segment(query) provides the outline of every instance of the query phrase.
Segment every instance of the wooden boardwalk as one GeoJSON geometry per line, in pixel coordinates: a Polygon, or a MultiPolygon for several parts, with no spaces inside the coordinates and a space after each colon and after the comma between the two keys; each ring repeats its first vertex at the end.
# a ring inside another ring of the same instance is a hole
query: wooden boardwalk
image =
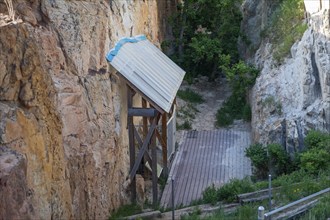
{"type": "Polygon", "coordinates": [[[248,175],[251,175],[251,165],[249,160],[244,155],[244,151],[251,143],[250,133],[245,131],[239,131],[223,129],[211,131],[189,131],[184,133],[183,141],[179,149],[173,162],[171,170],[161,200],[161,206],[165,208],[172,207],[171,196],[171,182],[170,178],[174,177],[174,190],[175,206],[184,205],[188,205],[193,201],[201,198],[204,189],[211,185],[220,186],[234,178],[243,178],[248,175]]]}

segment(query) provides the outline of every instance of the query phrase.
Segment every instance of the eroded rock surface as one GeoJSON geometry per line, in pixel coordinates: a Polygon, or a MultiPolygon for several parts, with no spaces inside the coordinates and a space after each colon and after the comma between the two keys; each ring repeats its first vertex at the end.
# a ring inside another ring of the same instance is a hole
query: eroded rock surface
{"type": "MultiPolygon", "coordinates": [[[[294,152],[304,148],[303,139],[308,130],[315,129],[330,133],[330,26],[330,13],[329,6],[316,1],[305,1],[308,28],[301,40],[292,45],[290,57],[286,58],[280,65],[273,60],[272,55],[272,45],[267,42],[261,42],[256,38],[251,37],[250,40],[256,39],[255,45],[260,44],[260,46],[252,60],[261,71],[252,92],[252,126],[255,142],[268,143],[274,142],[281,143],[290,152],[294,152]]],[[[255,5],[255,10],[260,11],[260,8],[268,8],[269,5],[260,5],[265,1],[259,1],[247,0],[247,5],[255,5]]],[[[253,24],[262,24],[262,15],[256,18],[260,20],[253,24]]],[[[252,21],[246,17],[245,21],[252,21]]],[[[268,9],[263,12],[268,14],[268,9]]]]}
{"type": "MultiPolygon", "coordinates": [[[[125,109],[126,103],[125,86],[116,76],[105,59],[105,55],[119,38],[143,33],[158,46],[163,39],[167,28],[164,21],[168,14],[175,9],[176,1],[85,1],[46,1],[42,0],[26,1],[19,0],[14,2],[14,8],[24,22],[0,27],[0,149],[8,148],[15,155],[22,155],[10,175],[6,177],[8,183],[17,183],[8,185],[9,191],[0,190],[1,201],[9,199],[11,192],[18,192],[18,187],[22,187],[15,204],[10,206],[24,210],[16,215],[0,211],[0,218],[75,219],[107,219],[111,211],[129,200],[127,189],[123,185],[129,170],[125,109]]],[[[4,163],[5,154],[1,150],[0,163],[4,163]]],[[[0,202],[0,210],[7,209],[7,204],[0,202]]],[[[5,13],[5,8],[0,2],[0,12],[5,13]]]]}

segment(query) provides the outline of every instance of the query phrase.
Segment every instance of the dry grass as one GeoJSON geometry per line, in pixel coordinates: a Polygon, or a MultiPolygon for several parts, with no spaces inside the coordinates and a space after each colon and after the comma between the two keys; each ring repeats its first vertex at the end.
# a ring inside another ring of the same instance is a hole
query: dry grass
{"type": "Polygon", "coordinates": [[[13,2],[12,0],[4,0],[5,3],[8,11],[8,14],[9,15],[0,13],[0,27],[5,26],[11,24],[16,24],[22,22],[22,20],[18,18],[15,18],[15,13],[14,9],[13,2]]]}
{"type": "Polygon", "coordinates": [[[13,6],[12,0],[4,0],[8,10],[9,19],[12,21],[15,21],[15,12],[13,6]]]}

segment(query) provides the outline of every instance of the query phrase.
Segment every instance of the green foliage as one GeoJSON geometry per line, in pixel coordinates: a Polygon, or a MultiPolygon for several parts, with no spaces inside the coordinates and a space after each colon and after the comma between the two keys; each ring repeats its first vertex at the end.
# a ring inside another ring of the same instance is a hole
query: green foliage
{"type": "Polygon", "coordinates": [[[249,179],[245,178],[241,180],[237,179],[233,179],[228,183],[219,188],[218,193],[217,191],[218,199],[222,201],[228,202],[228,203],[237,201],[237,195],[244,193],[251,192],[255,190],[255,189],[252,182],[249,179]]]}
{"type": "Polygon", "coordinates": [[[265,147],[260,144],[254,144],[245,150],[245,155],[251,159],[252,164],[254,168],[254,174],[257,179],[263,179],[267,178],[269,171],[273,177],[289,173],[293,171],[293,163],[289,155],[281,145],[277,144],[270,144],[265,147]]]}
{"type": "MultiPolygon", "coordinates": [[[[246,64],[242,61],[240,61],[237,63],[233,65],[230,64],[230,57],[228,56],[222,55],[221,57],[222,63],[220,66],[221,68],[225,73],[227,79],[232,89],[233,95],[237,99],[245,99],[245,95],[249,88],[250,89],[255,83],[255,81],[259,73],[259,71],[255,68],[246,64]]],[[[241,100],[236,100],[239,101],[241,100]]]]}
{"type": "Polygon", "coordinates": [[[278,176],[282,174],[286,174],[292,171],[292,163],[289,155],[281,145],[277,144],[271,144],[267,146],[268,150],[268,153],[270,161],[270,169],[272,176],[278,176]]]}
{"type": "Polygon", "coordinates": [[[248,104],[245,96],[248,90],[253,86],[258,75],[259,71],[253,67],[249,66],[242,61],[239,62],[231,66],[229,56],[221,56],[222,63],[221,68],[225,73],[228,81],[232,89],[232,94],[229,98],[218,111],[216,117],[216,126],[220,127],[225,126],[232,124],[233,120],[238,119],[243,119],[247,121],[251,121],[251,110],[248,104]]]}
{"type": "Polygon", "coordinates": [[[270,112],[271,113],[278,113],[276,114],[281,115],[282,113],[282,104],[278,101],[276,101],[274,96],[271,95],[267,97],[262,101],[261,105],[265,108],[266,107],[271,109],[270,112]]]}
{"type": "Polygon", "coordinates": [[[177,94],[177,96],[186,101],[191,103],[195,103],[199,104],[204,102],[204,100],[202,96],[194,91],[188,88],[189,89],[183,90],[179,90],[177,94]]]}
{"type": "Polygon", "coordinates": [[[279,62],[283,60],[283,58],[289,54],[291,46],[299,39],[300,39],[307,28],[307,24],[303,23],[304,15],[304,4],[303,0],[282,0],[277,9],[273,15],[271,23],[269,27],[262,34],[271,39],[271,41],[274,45],[274,59],[279,62]]]}
{"type": "Polygon", "coordinates": [[[208,187],[203,191],[203,202],[205,203],[209,203],[213,205],[218,201],[217,190],[214,185],[212,185],[208,187]]]}
{"type": "Polygon", "coordinates": [[[226,102],[223,105],[217,112],[216,117],[216,126],[219,127],[224,127],[229,125],[232,124],[235,119],[243,119],[247,121],[251,120],[251,111],[250,106],[246,103],[245,99],[236,98],[235,96],[230,96],[226,102]],[[237,101],[240,100],[242,101],[237,101]]]}
{"type": "Polygon", "coordinates": [[[318,149],[314,148],[312,149],[307,151],[301,154],[301,159],[300,157],[301,163],[301,168],[304,169],[309,172],[314,174],[320,171],[321,170],[326,169],[330,164],[330,153],[328,152],[324,149],[318,149]]]}
{"type": "Polygon", "coordinates": [[[268,166],[268,160],[267,149],[260,144],[254,144],[245,150],[245,155],[252,160],[251,161],[251,162],[254,168],[254,170],[253,172],[257,179],[263,179],[267,177],[269,171],[268,166]]]}
{"type": "Polygon", "coordinates": [[[216,204],[216,202],[220,201],[224,201],[229,203],[231,202],[235,202],[237,199],[237,195],[240,194],[254,191],[255,189],[252,182],[249,179],[245,178],[240,180],[238,179],[233,179],[228,183],[219,188],[215,188],[215,186],[214,185],[210,186],[203,191],[203,202],[207,203],[211,203],[212,205],[216,204]]]}
{"type": "Polygon", "coordinates": [[[134,215],[142,212],[142,207],[136,204],[128,204],[130,205],[125,205],[120,207],[115,213],[113,213],[109,219],[110,220],[114,220],[122,218],[122,217],[134,215]]]}
{"type": "Polygon", "coordinates": [[[185,120],[183,124],[177,124],[177,126],[176,126],[178,130],[191,130],[192,128],[191,122],[188,121],[190,120],[185,120]]]}
{"type": "Polygon", "coordinates": [[[321,149],[325,149],[330,153],[329,148],[330,150],[330,135],[319,131],[318,131],[313,130],[309,131],[304,140],[304,142],[305,144],[308,149],[316,148],[321,149]]]}
{"type": "Polygon", "coordinates": [[[175,14],[170,20],[172,27],[174,38],[172,42],[163,45],[166,46],[170,45],[174,47],[174,53],[172,57],[175,61],[187,71],[187,75],[195,76],[199,74],[209,75],[212,79],[219,72],[220,54],[229,54],[233,62],[238,61],[237,40],[240,34],[240,24],[242,17],[239,7],[241,0],[186,0],[183,4],[178,7],[179,13],[175,14]]]}
{"type": "Polygon", "coordinates": [[[329,210],[330,204],[330,196],[325,196],[327,197],[322,198],[318,204],[310,210],[303,216],[299,219],[302,220],[311,220],[326,219],[330,217],[330,208],[329,210]]]}

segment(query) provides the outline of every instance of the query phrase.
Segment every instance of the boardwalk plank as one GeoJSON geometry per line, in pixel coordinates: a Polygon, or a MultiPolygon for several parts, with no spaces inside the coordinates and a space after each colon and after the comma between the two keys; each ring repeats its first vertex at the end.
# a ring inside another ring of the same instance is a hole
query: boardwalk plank
{"type": "MultiPolygon", "coordinates": [[[[188,205],[193,201],[202,197],[202,193],[205,188],[213,183],[220,185],[227,182],[232,178],[242,178],[247,175],[251,175],[251,168],[250,161],[244,155],[244,149],[249,146],[251,139],[250,132],[236,131],[224,129],[212,131],[198,131],[197,138],[189,138],[188,132],[185,132],[183,141],[177,154],[170,171],[170,176],[175,177],[175,203],[177,207],[179,204],[188,205]]],[[[166,208],[171,206],[171,182],[169,178],[165,187],[163,195],[161,199],[161,205],[166,208]]]]}

